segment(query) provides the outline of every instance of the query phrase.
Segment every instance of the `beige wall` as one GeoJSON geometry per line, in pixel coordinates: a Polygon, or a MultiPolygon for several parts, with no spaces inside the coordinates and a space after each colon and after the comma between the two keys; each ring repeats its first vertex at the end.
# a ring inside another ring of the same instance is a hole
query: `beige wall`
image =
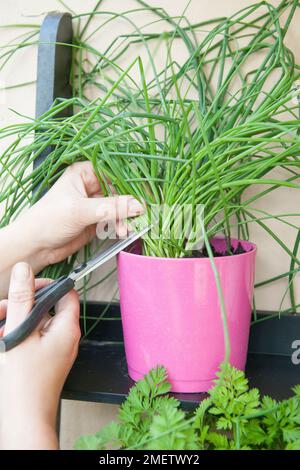
{"type": "MultiPolygon", "coordinates": [[[[115,416],[116,408],[108,405],[98,405],[69,402],[63,404],[62,423],[62,444],[64,448],[71,447],[74,438],[83,432],[93,432],[105,422],[115,416]]],[[[45,12],[53,10],[64,10],[57,0],[11,0],[7,2],[0,0],[0,24],[21,23],[37,23],[41,22],[45,12]]],[[[282,250],[268,239],[262,230],[254,227],[251,237],[258,245],[257,281],[265,279],[288,270],[288,259],[282,250]]],[[[35,85],[12,90],[6,93],[0,92],[0,103],[1,107],[0,116],[1,123],[13,122],[20,118],[7,108],[11,108],[30,116],[34,116],[35,90],[35,85]]],[[[254,2],[246,0],[193,0],[186,13],[189,18],[195,21],[199,21],[217,16],[227,15],[254,2]]],[[[31,50],[23,51],[0,73],[0,86],[35,80],[36,68],[36,51],[33,47],[31,50]]],[[[299,195],[293,189],[282,189],[260,203],[260,207],[274,214],[286,212],[288,207],[289,212],[299,212],[299,195]]],[[[271,310],[278,308],[287,284],[284,280],[257,291],[256,302],[259,308],[271,310]]],[[[299,47],[300,39],[300,17],[299,12],[291,27],[287,40],[289,45],[296,55],[298,62],[300,61],[300,51],[299,47]]],[[[152,6],[164,6],[172,15],[181,14],[187,3],[187,0],[147,0],[152,6]]],[[[276,229],[278,236],[292,247],[296,232],[277,222],[272,222],[272,228],[276,229]]],[[[95,0],[70,0],[66,3],[77,13],[89,11],[95,3],[95,0]]],[[[102,7],[108,10],[126,9],[135,3],[130,0],[107,0],[102,7]]],[[[0,44],[4,44],[16,35],[16,30],[0,29],[0,44]]],[[[91,298],[109,298],[112,289],[111,284],[107,283],[103,291],[96,291],[91,294],[91,298]]],[[[103,47],[104,38],[98,37],[98,48],[103,47]]],[[[120,31],[126,31],[124,24],[120,24],[120,31]]],[[[145,14],[140,18],[141,24],[145,22],[145,14]]],[[[280,1],[273,1],[277,5],[280,1]]]]}

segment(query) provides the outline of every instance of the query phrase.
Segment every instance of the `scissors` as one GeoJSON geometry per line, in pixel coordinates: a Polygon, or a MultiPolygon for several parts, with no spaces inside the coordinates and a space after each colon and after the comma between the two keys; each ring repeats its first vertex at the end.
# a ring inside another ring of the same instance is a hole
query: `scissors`
{"type": "MultiPolygon", "coordinates": [[[[16,328],[5,336],[0,339],[0,352],[6,352],[17,346],[23,341],[36,329],[44,314],[48,312],[60,299],[74,288],[75,283],[105,263],[138,239],[144,235],[150,230],[151,226],[147,226],[139,231],[130,233],[127,238],[117,241],[105,250],[88,261],[83,263],[78,266],[70,273],[59,278],[48,285],[40,289],[36,293],[34,306],[26,320],[16,328]]],[[[0,321],[0,328],[4,326],[6,320],[0,321]]]]}

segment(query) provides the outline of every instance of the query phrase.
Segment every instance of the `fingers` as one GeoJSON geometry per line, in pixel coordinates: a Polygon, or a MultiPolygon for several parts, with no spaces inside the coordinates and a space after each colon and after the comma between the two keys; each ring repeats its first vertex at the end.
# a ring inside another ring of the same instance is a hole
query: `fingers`
{"type": "Polygon", "coordinates": [[[46,326],[45,341],[53,341],[57,348],[57,352],[70,354],[71,355],[77,352],[80,335],[79,317],[80,313],[79,298],[77,292],[73,290],[62,298],[56,305],[55,310],[56,314],[46,326]]]}
{"type": "MultiPolygon", "coordinates": [[[[8,299],[4,299],[0,301],[0,321],[6,319],[8,303],[8,299]]],[[[35,290],[39,289],[53,282],[51,279],[43,279],[39,278],[35,280],[35,290]]],[[[4,330],[4,326],[2,327],[0,327],[0,337],[3,336],[4,330]]]]}
{"type": "Polygon", "coordinates": [[[53,279],[49,278],[36,278],[35,281],[35,290],[41,289],[42,288],[52,283],[53,283],[53,279]]]}
{"type": "Polygon", "coordinates": [[[97,224],[96,229],[96,235],[98,239],[103,240],[104,240],[115,235],[120,238],[124,238],[128,236],[128,234],[130,227],[129,223],[125,220],[120,220],[116,222],[114,226],[114,230],[110,230],[113,228],[106,222],[101,222],[97,224]]]}
{"type": "Polygon", "coordinates": [[[126,221],[119,220],[116,224],[116,233],[119,238],[126,238],[128,235],[129,228],[127,223],[126,222],[126,221]]]}
{"type": "MultiPolygon", "coordinates": [[[[4,320],[6,317],[7,309],[7,305],[8,301],[5,299],[0,301],[0,320],[4,320]]],[[[3,336],[4,329],[4,325],[3,327],[0,327],[0,337],[3,336]]]]}
{"type": "Polygon", "coordinates": [[[52,283],[53,281],[52,279],[46,278],[39,278],[35,279],[35,290],[38,290],[52,283]]]}
{"type": "Polygon", "coordinates": [[[51,323],[53,318],[53,316],[48,313],[47,313],[43,315],[43,317],[39,323],[39,324],[37,327],[37,331],[39,331],[41,335],[44,335],[47,331],[47,330],[51,323]]]}
{"type": "Polygon", "coordinates": [[[84,198],[80,201],[78,209],[81,219],[87,225],[111,221],[115,222],[124,219],[141,215],[144,211],[144,207],[141,203],[131,196],[125,195],[127,196],[115,196],[99,198],[84,198]]]}
{"type": "Polygon", "coordinates": [[[0,301],[0,320],[2,320],[6,318],[7,306],[8,301],[5,299],[4,299],[0,301]]]}
{"type": "Polygon", "coordinates": [[[33,305],[34,299],[35,285],[34,276],[31,267],[26,263],[22,262],[15,265],[12,271],[8,295],[7,316],[4,333],[7,334],[19,325],[28,315],[33,305]]]}
{"type": "Polygon", "coordinates": [[[108,223],[106,222],[99,222],[96,226],[96,235],[98,239],[103,240],[107,238],[109,234],[109,230],[108,223]]]}

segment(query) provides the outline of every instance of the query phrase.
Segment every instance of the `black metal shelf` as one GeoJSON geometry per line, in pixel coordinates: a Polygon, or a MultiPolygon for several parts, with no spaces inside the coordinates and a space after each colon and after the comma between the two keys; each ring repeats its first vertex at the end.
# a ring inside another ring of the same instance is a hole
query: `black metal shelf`
{"type": "MultiPolygon", "coordinates": [[[[100,321],[97,326],[91,333],[88,340],[83,340],[80,346],[78,357],[69,375],[64,388],[62,398],[103,403],[120,404],[126,397],[130,388],[134,383],[128,376],[123,343],[122,330],[118,305],[112,305],[107,311],[104,317],[115,318],[115,320],[100,321]]],[[[300,316],[290,315],[280,319],[272,318],[252,326],[246,371],[251,387],[258,387],[262,395],[269,395],[276,399],[288,398],[291,394],[291,388],[300,382],[300,365],[294,365],[291,360],[291,346],[294,340],[300,337],[300,316]]],[[[189,394],[172,394],[180,400],[184,409],[189,410],[193,409],[206,395],[202,393],[193,393],[189,394]]],[[[106,304],[94,302],[89,302],[87,308],[88,316],[97,319],[106,304]]],[[[88,329],[95,320],[88,320],[88,329]]]]}

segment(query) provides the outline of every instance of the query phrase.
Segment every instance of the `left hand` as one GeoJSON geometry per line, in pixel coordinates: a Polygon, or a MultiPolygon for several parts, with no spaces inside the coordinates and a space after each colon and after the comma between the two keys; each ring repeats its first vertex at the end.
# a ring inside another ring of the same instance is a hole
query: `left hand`
{"type": "MultiPolygon", "coordinates": [[[[100,185],[90,162],[72,164],[63,174],[48,192],[40,200],[14,222],[21,232],[27,234],[28,242],[34,244],[33,248],[39,258],[41,264],[45,266],[59,262],[77,251],[95,237],[97,224],[104,224],[108,222],[114,222],[122,228],[121,221],[129,217],[134,217],[142,214],[144,210],[143,205],[130,195],[106,197],[101,196],[100,185]]],[[[30,262],[35,266],[35,262],[30,262]]]]}

